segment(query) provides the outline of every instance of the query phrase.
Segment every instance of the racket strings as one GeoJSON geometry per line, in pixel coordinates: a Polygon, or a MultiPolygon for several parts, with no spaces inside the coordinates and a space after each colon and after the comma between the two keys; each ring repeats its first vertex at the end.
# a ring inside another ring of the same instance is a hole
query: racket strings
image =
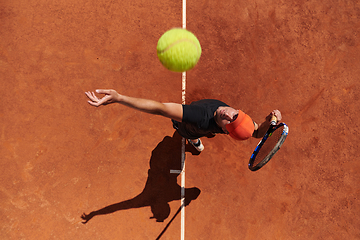
{"type": "Polygon", "coordinates": [[[274,148],[279,141],[282,136],[283,130],[284,130],[284,126],[282,126],[278,128],[270,135],[268,137],[261,148],[257,154],[256,158],[253,164],[255,166],[261,162],[274,148]]]}

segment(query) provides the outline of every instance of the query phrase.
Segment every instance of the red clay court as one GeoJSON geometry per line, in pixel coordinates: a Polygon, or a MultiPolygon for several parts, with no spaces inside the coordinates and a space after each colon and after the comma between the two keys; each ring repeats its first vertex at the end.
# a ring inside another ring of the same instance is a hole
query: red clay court
{"type": "Polygon", "coordinates": [[[197,36],[202,46],[202,55],[197,66],[186,74],[186,103],[204,98],[216,98],[244,111],[259,123],[272,109],[280,109],[285,123],[290,126],[290,133],[282,148],[265,167],[253,173],[246,166],[258,139],[238,142],[225,135],[202,139],[206,150],[197,155],[187,144],[185,156],[185,214],[178,213],[181,203],[181,176],[168,171],[180,168],[182,145],[180,137],[175,134],[170,120],[140,112],[118,105],[95,108],[89,105],[84,92],[102,88],[112,88],[123,94],[165,102],[182,102],[182,74],[166,70],[156,57],[156,42],[164,32],[174,27],[182,27],[182,1],[133,1],[5,0],[0,3],[0,89],[2,98],[0,140],[1,162],[0,187],[0,239],[8,240],[29,239],[99,240],[130,239],[180,239],[184,228],[184,239],[297,240],[327,240],[360,239],[360,160],[359,151],[360,1],[339,1],[300,0],[278,1],[245,0],[241,1],[187,1],[186,27],[197,36]],[[97,210],[97,214],[84,225],[81,216],[97,210]]]}

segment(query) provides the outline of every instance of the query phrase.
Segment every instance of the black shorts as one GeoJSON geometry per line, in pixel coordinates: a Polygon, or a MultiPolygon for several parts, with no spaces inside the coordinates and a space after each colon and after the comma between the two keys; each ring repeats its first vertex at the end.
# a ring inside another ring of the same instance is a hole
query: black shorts
{"type": "MultiPolygon", "coordinates": [[[[185,123],[179,122],[172,119],[173,127],[181,136],[187,139],[197,139],[201,137],[205,136],[210,132],[206,131],[202,131],[200,132],[194,131],[189,131],[188,129],[189,127],[190,126],[185,123]]],[[[192,128],[194,128],[193,125],[192,128]]],[[[198,128],[197,130],[199,131],[198,128]]]]}
{"type": "Polygon", "coordinates": [[[173,126],[174,129],[183,137],[187,139],[196,139],[196,137],[191,136],[187,134],[184,130],[184,129],[179,126],[181,123],[172,119],[171,119],[173,126]]]}

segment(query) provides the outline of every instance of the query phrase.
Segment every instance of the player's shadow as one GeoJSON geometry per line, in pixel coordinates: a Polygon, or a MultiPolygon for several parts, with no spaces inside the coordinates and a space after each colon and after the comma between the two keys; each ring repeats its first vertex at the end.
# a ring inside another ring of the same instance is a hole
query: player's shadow
{"type": "MultiPolygon", "coordinates": [[[[166,136],[156,147],[152,152],[152,155],[150,161],[150,168],[148,171],[148,177],[144,188],[142,192],[134,198],[110,205],[98,210],[82,215],[83,223],[85,224],[94,217],[98,215],[103,215],[113,213],[117,211],[134,208],[146,207],[150,207],[153,214],[152,218],[156,219],[157,222],[162,222],[170,215],[170,209],[169,202],[181,199],[181,187],[177,183],[177,179],[178,173],[170,173],[170,170],[180,170],[181,166],[181,140],[182,138],[176,131],[172,137],[166,136]]],[[[197,187],[185,188],[185,207],[198,197],[201,191],[197,187]]],[[[185,150],[194,154],[198,154],[198,152],[191,146],[187,144],[185,150]]]]}

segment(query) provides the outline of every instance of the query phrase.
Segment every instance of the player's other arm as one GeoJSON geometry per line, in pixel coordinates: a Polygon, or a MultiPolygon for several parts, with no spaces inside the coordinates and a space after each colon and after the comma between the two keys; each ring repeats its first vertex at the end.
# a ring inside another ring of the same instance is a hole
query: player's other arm
{"type": "Polygon", "coordinates": [[[251,135],[255,138],[262,138],[265,134],[269,128],[270,126],[271,118],[274,114],[277,118],[277,121],[281,121],[282,118],[281,113],[279,110],[273,110],[266,118],[264,122],[259,125],[258,124],[254,122],[255,126],[253,135],[251,135]]]}
{"type": "Polygon", "coordinates": [[[114,90],[96,90],[97,93],[101,94],[105,94],[105,96],[99,99],[93,92],[87,92],[85,93],[90,100],[88,102],[92,105],[97,107],[101,105],[105,105],[113,103],[119,103],[126,106],[136,109],[140,111],[156,115],[160,115],[169,118],[173,119],[180,122],[182,121],[183,110],[182,109],[182,105],[177,103],[162,103],[152,100],[132,97],[123,95],[118,93],[114,90]]]}

